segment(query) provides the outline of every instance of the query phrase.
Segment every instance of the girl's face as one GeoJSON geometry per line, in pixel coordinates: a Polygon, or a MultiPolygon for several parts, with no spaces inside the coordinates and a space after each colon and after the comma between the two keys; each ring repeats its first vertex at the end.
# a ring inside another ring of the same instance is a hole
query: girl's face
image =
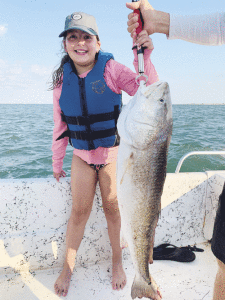
{"type": "Polygon", "coordinates": [[[64,47],[69,56],[72,60],[76,68],[78,75],[79,75],[87,71],[92,69],[95,64],[95,56],[97,52],[99,52],[101,44],[97,39],[97,37],[93,35],[89,35],[89,34],[80,30],[72,30],[68,32],[66,37],[64,41],[64,47]]]}

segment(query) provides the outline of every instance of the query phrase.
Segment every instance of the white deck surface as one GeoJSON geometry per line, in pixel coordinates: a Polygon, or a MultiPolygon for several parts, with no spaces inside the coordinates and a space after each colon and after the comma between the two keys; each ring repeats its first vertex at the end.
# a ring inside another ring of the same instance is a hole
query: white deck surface
{"type": "MultiPolygon", "coordinates": [[[[164,300],[211,300],[212,298],[214,281],[217,270],[217,265],[216,260],[211,251],[210,244],[206,243],[197,246],[206,250],[201,253],[195,252],[196,256],[195,262],[187,263],[182,263],[170,261],[156,261],[150,267],[151,273],[157,283],[160,287],[164,300]]],[[[124,299],[131,300],[130,291],[134,276],[134,272],[128,249],[124,250],[124,266],[127,276],[127,284],[123,291],[113,291],[111,287],[111,261],[100,262],[100,264],[79,266],[75,271],[72,278],[69,292],[67,296],[62,298],[68,300],[117,300],[124,299]]],[[[53,268],[40,271],[15,273],[0,274],[0,299],[5,300],[55,300],[61,298],[54,294],[53,286],[55,281],[60,273],[61,269],[57,268],[53,268]]]]}
{"type": "MultiPolygon", "coordinates": [[[[65,244],[66,228],[71,210],[72,201],[69,178],[65,178],[58,183],[53,179],[44,179],[0,180],[0,217],[1,221],[0,240],[0,300],[56,300],[61,298],[54,294],[54,284],[62,269],[65,253],[65,244]]],[[[169,243],[177,246],[197,243],[197,247],[203,247],[206,251],[202,253],[196,252],[196,261],[189,263],[182,263],[170,261],[156,261],[150,267],[150,271],[161,290],[164,300],[212,300],[214,282],[217,270],[216,260],[207,241],[211,239],[218,201],[225,180],[225,171],[216,172],[167,174],[162,197],[162,210],[156,230],[155,242],[156,246],[162,243],[169,243]]],[[[124,249],[124,266],[127,277],[127,284],[123,291],[113,291],[111,287],[111,249],[108,236],[106,220],[103,211],[99,188],[97,187],[94,203],[91,214],[85,229],[85,233],[77,257],[77,265],[71,281],[71,285],[66,300],[130,300],[131,287],[134,277],[134,271],[128,249],[124,249]]]]}

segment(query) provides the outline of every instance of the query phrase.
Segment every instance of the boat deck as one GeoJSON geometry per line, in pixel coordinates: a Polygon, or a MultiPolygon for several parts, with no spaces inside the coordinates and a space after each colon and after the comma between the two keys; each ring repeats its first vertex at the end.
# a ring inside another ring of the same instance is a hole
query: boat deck
{"type": "MultiPolygon", "coordinates": [[[[171,261],[155,261],[150,267],[151,273],[162,291],[163,299],[170,300],[212,300],[214,280],[217,270],[217,265],[216,260],[211,251],[210,243],[204,243],[197,246],[203,248],[205,252],[196,252],[196,260],[190,263],[183,263],[171,261]]],[[[118,300],[122,299],[131,300],[130,292],[134,274],[133,266],[131,260],[128,249],[124,249],[124,266],[127,277],[127,284],[122,291],[113,291],[111,287],[111,262],[108,260],[92,265],[92,264],[80,266],[76,269],[72,277],[69,293],[65,299],[70,300],[90,300],[118,300]]],[[[53,268],[44,270],[31,272],[22,271],[0,276],[0,299],[9,300],[16,300],[20,299],[27,300],[48,300],[55,300],[61,298],[54,294],[53,286],[55,281],[60,274],[61,268],[53,268]]]]}
{"type": "MultiPolygon", "coordinates": [[[[63,178],[59,183],[52,179],[0,180],[0,216],[1,220],[0,241],[0,299],[7,300],[54,300],[61,299],[54,292],[54,283],[58,277],[62,268],[65,254],[65,240],[67,223],[70,215],[72,202],[69,178],[63,178]]],[[[190,263],[183,263],[171,261],[154,261],[149,270],[162,291],[163,299],[170,300],[212,300],[214,282],[217,270],[217,264],[208,241],[211,239],[218,201],[225,179],[225,171],[212,172],[169,174],[167,176],[162,197],[162,210],[156,230],[155,241],[155,247],[164,242],[179,246],[196,245],[206,251],[196,253],[196,260],[190,263]]],[[[65,300],[118,300],[122,299],[130,300],[131,287],[134,276],[134,271],[128,247],[123,250],[124,266],[127,277],[127,286],[121,291],[113,291],[111,287],[111,249],[108,236],[107,225],[102,207],[99,187],[97,186],[94,203],[91,214],[85,229],[85,233],[76,258],[76,268],[71,281],[71,287],[65,300]]]]}

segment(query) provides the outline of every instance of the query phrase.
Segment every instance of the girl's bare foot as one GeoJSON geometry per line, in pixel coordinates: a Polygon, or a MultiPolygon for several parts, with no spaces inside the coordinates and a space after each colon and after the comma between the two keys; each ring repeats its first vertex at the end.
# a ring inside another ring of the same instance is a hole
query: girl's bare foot
{"type": "Polygon", "coordinates": [[[56,281],[54,286],[55,292],[58,296],[63,296],[65,297],[67,295],[69,287],[72,274],[71,269],[68,267],[64,267],[62,272],[56,281]]]}
{"type": "Polygon", "coordinates": [[[123,289],[126,284],[126,275],[123,269],[122,262],[122,254],[118,257],[120,258],[115,258],[115,256],[112,260],[112,286],[113,290],[118,290],[123,289]]]}

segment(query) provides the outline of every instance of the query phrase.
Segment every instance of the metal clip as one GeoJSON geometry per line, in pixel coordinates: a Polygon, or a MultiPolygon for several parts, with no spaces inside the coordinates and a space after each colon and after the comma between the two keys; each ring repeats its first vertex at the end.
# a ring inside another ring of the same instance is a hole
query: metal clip
{"type": "Polygon", "coordinates": [[[148,76],[144,74],[139,74],[135,79],[136,83],[139,85],[141,85],[141,82],[145,80],[141,80],[139,84],[138,80],[140,77],[145,77],[146,81],[143,83],[146,84],[148,80],[148,76]]]}

